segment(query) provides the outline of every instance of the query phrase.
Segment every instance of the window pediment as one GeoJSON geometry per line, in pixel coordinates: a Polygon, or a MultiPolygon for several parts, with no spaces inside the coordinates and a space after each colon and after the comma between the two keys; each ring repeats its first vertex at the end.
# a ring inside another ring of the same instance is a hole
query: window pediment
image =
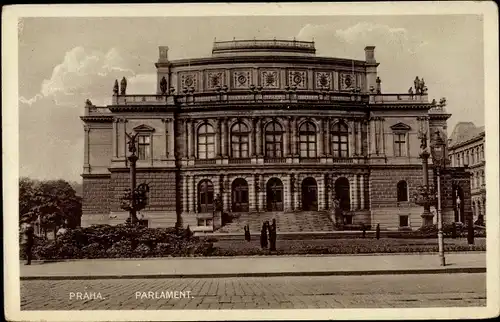
{"type": "Polygon", "coordinates": [[[153,132],[156,130],[152,127],[144,124],[142,124],[132,129],[136,132],[153,132]]]}
{"type": "Polygon", "coordinates": [[[404,123],[400,122],[390,127],[393,131],[401,131],[406,132],[411,130],[411,127],[404,123]]]}

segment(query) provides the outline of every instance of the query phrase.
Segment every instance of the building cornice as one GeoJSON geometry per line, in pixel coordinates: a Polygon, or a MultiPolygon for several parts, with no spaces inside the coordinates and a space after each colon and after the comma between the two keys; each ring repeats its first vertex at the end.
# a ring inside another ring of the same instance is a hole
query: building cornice
{"type": "Polygon", "coordinates": [[[483,139],[484,139],[485,135],[485,131],[481,132],[477,135],[465,141],[454,144],[449,146],[448,150],[454,150],[467,145],[474,143],[483,139]]]}
{"type": "Polygon", "coordinates": [[[114,121],[113,120],[113,116],[111,115],[96,115],[92,116],[80,116],[80,119],[85,122],[102,122],[106,123],[114,121]]]}

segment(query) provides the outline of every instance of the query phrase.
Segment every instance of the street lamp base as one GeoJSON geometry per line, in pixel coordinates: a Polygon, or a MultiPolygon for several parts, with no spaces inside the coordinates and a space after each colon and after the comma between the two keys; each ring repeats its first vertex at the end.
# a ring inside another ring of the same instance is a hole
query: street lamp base
{"type": "Polygon", "coordinates": [[[439,257],[440,262],[440,266],[446,266],[445,256],[440,254],[439,257]]]}

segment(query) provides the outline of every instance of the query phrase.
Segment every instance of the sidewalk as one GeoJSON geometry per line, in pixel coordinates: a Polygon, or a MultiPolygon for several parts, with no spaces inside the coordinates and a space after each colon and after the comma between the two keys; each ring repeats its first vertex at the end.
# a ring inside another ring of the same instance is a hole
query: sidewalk
{"type": "Polygon", "coordinates": [[[104,279],[127,278],[188,278],[245,277],[286,276],[362,275],[423,274],[450,273],[481,273],[486,271],[486,252],[475,252],[474,253],[446,254],[446,267],[440,267],[438,254],[406,255],[352,256],[259,256],[252,257],[182,258],[135,259],[110,259],[78,260],[46,263],[35,262],[30,266],[26,266],[21,263],[20,272],[22,280],[41,279],[104,279]]]}

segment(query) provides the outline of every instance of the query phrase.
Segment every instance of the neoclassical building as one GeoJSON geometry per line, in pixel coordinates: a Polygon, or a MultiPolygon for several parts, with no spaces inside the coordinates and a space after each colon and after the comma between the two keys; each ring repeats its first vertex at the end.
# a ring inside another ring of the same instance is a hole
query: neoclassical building
{"type": "MultiPolygon", "coordinates": [[[[428,101],[427,88],[414,93],[389,94],[383,92],[373,45],[365,47],[365,60],[317,57],[314,42],[275,40],[237,40],[224,42],[214,42],[211,57],[192,59],[168,60],[168,47],[159,47],[156,93],[141,95],[126,94],[126,81],[115,85],[111,106],[95,106],[88,100],[83,118],[85,133],[85,145],[83,175],[83,224],[123,222],[128,215],[120,208],[120,199],[129,184],[128,154],[126,133],[138,133],[137,181],[150,183],[149,206],[140,213],[150,227],[173,225],[178,217],[192,227],[210,225],[214,196],[221,195],[225,212],[234,214],[243,213],[258,218],[261,213],[318,213],[329,214],[334,197],[338,199],[346,217],[346,223],[380,224],[382,228],[393,229],[422,226],[422,207],[414,205],[412,196],[422,182],[422,163],[419,157],[421,140],[418,133],[427,133],[427,144],[431,143],[430,134],[438,131],[447,139],[446,120],[451,116],[442,108],[428,101]]],[[[443,212],[446,220],[453,220],[453,209],[444,207],[443,212]]],[[[412,78],[403,81],[413,85],[412,78]]]]}
{"type": "Polygon", "coordinates": [[[486,193],[485,170],[485,158],[484,154],[485,134],[484,126],[480,127],[476,127],[473,122],[459,122],[455,127],[448,142],[449,150],[448,156],[449,156],[451,165],[455,167],[465,167],[470,174],[471,192],[471,205],[475,221],[485,221],[486,217],[486,193]]]}

